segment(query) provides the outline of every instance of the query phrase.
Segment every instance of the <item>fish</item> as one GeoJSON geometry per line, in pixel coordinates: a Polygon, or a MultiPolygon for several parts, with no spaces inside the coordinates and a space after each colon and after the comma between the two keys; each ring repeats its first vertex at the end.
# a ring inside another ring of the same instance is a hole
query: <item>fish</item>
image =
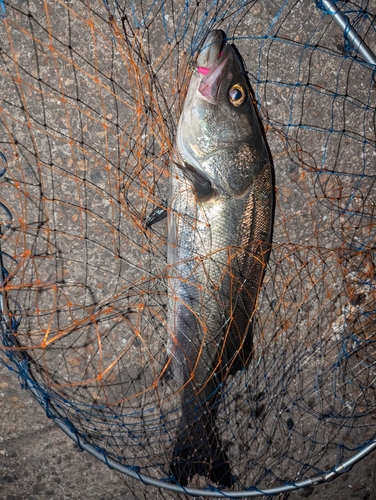
{"type": "Polygon", "coordinates": [[[167,216],[167,263],[168,301],[167,316],[169,369],[181,395],[181,415],[169,465],[170,477],[184,487],[195,474],[211,477],[211,482],[230,488],[236,481],[218,431],[216,421],[226,379],[248,365],[251,358],[253,345],[252,322],[271,247],[274,204],[274,178],[272,160],[241,57],[234,46],[226,42],[225,35],[221,30],[212,30],[207,36],[197,58],[197,64],[193,71],[178,124],[172,155],[167,216]]]}

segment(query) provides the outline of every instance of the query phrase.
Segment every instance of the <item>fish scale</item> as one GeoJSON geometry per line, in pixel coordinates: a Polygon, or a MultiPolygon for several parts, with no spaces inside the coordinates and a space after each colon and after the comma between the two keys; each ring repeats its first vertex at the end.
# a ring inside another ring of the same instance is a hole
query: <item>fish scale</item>
{"type": "Polygon", "coordinates": [[[209,476],[212,482],[229,487],[235,482],[227,455],[222,445],[216,424],[216,419],[224,382],[229,375],[247,366],[252,352],[252,320],[269,255],[272,229],[274,194],[272,166],[257,114],[251,99],[249,86],[236,51],[228,45],[223,46],[222,31],[212,31],[208,36],[198,57],[198,64],[208,70],[193,73],[178,126],[171,169],[168,220],[168,249],[167,256],[169,268],[168,330],[170,334],[168,349],[171,359],[171,369],[177,388],[181,387],[182,414],[170,464],[170,472],[180,484],[186,485],[189,478],[197,474],[209,476]],[[230,100],[229,90],[238,84],[243,91],[244,102],[236,107],[230,100]]]}

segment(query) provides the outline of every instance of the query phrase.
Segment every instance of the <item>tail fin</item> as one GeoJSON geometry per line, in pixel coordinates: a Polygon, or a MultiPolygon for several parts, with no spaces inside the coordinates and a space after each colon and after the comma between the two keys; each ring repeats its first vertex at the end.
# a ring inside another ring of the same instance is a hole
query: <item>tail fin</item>
{"type": "Polygon", "coordinates": [[[201,415],[197,421],[182,428],[182,422],[173,453],[172,459],[170,463],[170,472],[182,486],[186,486],[189,478],[197,474],[209,476],[212,482],[227,487],[231,487],[235,482],[232,474],[227,455],[223,448],[215,425],[213,416],[210,411],[201,415]]]}

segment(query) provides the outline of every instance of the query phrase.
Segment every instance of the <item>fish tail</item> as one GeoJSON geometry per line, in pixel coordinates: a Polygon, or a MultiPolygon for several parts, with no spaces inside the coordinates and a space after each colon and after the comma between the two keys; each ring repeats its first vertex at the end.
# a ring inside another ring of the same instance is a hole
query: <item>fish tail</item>
{"type": "Polygon", "coordinates": [[[214,420],[213,416],[209,411],[199,416],[196,422],[191,422],[182,429],[182,425],[176,441],[170,466],[170,473],[182,486],[186,486],[189,478],[197,474],[202,475],[209,476],[212,482],[227,487],[231,487],[235,482],[232,474],[227,455],[221,443],[214,420]]]}

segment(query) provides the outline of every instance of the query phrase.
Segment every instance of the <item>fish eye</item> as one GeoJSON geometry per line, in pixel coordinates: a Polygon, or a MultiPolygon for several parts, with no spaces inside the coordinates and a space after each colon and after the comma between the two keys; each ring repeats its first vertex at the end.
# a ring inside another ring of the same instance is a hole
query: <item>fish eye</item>
{"type": "Polygon", "coordinates": [[[246,91],[242,85],[238,84],[234,84],[230,89],[228,93],[230,103],[237,107],[244,103],[247,95],[246,91]]]}

